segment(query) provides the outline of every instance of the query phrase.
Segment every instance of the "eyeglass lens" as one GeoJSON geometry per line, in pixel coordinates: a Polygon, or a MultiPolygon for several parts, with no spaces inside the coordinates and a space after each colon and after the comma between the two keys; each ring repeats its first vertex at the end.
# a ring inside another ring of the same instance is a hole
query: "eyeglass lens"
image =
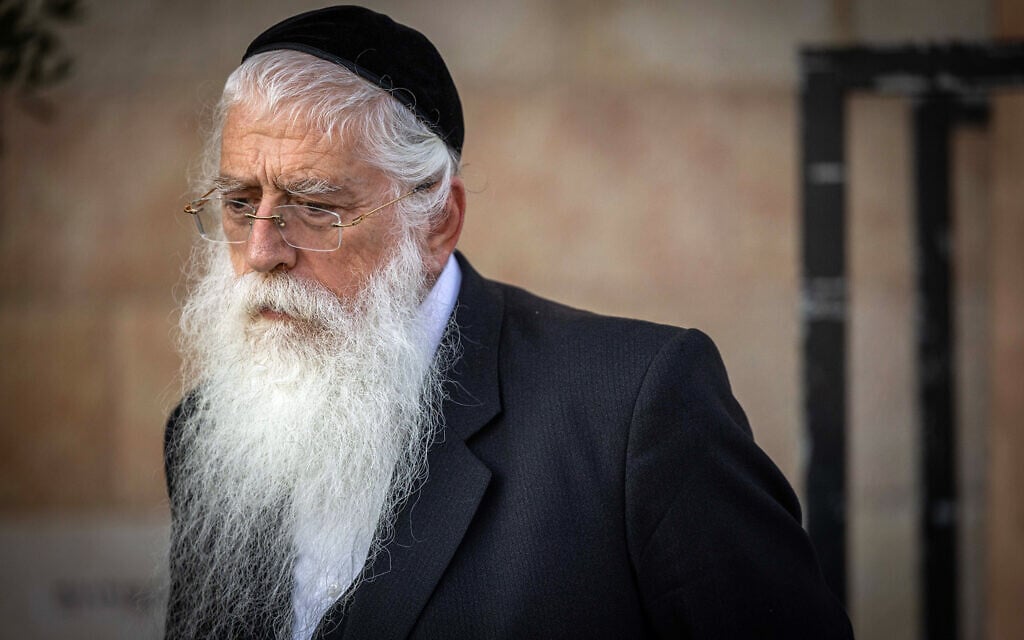
{"type": "Polygon", "coordinates": [[[296,248],[319,251],[329,251],[340,247],[342,229],[333,225],[340,223],[340,217],[330,211],[301,205],[279,205],[272,210],[270,219],[253,220],[258,211],[249,203],[214,196],[205,201],[199,208],[196,220],[200,233],[209,240],[217,242],[242,243],[247,241],[253,225],[258,222],[275,225],[286,243],[296,248]]]}

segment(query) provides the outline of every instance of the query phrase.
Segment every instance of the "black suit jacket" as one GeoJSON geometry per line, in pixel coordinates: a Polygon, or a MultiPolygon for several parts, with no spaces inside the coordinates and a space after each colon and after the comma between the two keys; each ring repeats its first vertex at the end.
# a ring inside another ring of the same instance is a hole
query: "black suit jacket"
{"type": "Polygon", "coordinates": [[[711,340],[698,331],[595,315],[543,300],[519,289],[482,279],[460,255],[463,280],[456,312],[464,354],[455,365],[444,411],[446,426],[429,452],[429,478],[397,517],[396,536],[372,567],[375,578],[359,586],[346,610],[330,610],[316,636],[323,639],[642,638],[851,638],[847,616],[824,584],[810,543],[801,526],[798,501],[784,477],[754,442],[746,418],[731,393],[723,364],[711,340]]]}
{"type": "Polygon", "coordinates": [[[429,479],[398,518],[397,537],[373,567],[377,578],[360,586],[344,616],[335,611],[321,628],[323,638],[363,639],[434,638],[842,638],[852,636],[845,613],[825,586],[808,538],[801,528],[798,500],[779,470],[754,443],[745,415],[732,395],[722,362],[711,340],[698,331],[599,316],[546,301],[521,290],[482,279],[460,255],[463,280],[456,312],[464,353],[454,370],[450,401],[445,405],[446,429],[429,454],[429,479]]]}

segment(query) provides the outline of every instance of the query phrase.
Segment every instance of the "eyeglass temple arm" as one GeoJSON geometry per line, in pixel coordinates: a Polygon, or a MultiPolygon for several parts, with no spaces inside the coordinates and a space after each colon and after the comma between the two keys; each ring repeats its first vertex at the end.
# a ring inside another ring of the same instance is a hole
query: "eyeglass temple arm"
{"type": "Polygon", "coordinates": [[[346,228],[354,226],[384,209],[415,194],[431,188],[437,184],[436,181],[428,181],[416,187],[411,191],[379,206],[365,213],[358,216],[351,221],[346,223],[339,222],[331,225],[332,227],[346,228]]]}
{"type": "Polygon", "coordinates": [[[210,195],[216,190],[216,187],[212,188],[200,197],[188,203],[184,208],[185,213],[197,216],[201,209],[201,205],[205,203],[210,195]]]}

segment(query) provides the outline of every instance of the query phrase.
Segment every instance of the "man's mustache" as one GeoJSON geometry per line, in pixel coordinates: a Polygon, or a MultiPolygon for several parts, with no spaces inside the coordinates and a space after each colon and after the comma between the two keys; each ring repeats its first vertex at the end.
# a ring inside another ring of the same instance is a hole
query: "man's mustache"
{"type": "Polygon", "coordinates": [[[324,315],[330,310],[337,310],[339,301],[333,293],[318,282],[285,273],[266,274],[256,273],[247,273],[237,278],[233,287],[233,293],[243,313],[252,318],[257,318],[265,311],[285,315],[293,319],[321,323],[325,320],[324,315]]]}

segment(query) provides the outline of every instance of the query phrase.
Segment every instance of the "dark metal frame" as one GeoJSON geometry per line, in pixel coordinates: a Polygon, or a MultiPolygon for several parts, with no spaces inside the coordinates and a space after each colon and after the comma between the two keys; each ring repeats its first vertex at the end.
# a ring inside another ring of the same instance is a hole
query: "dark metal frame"
{"type": "Polygon", "coordinates": [[[829,583],[841,600],[846,603],[846,493],[846,392],[847,311],[845,109],[846,99],[852,92],[872,92],[913,99],[916,228],[918,397],[921,415],[923,488],[921,577],[924,593],[922,635],[926,638],[955,638],[958,631],[957,580],[957,513],[952,305],[953,301],[950,206],[950,129],[960,121],[985,121],[988,94],[1001,88],[1024,87],[1024,43],[1007,42],[994,44],[875,48],[808,48],[801,52],[802,242],[803,270],[802,312],[804,417],[810,452],[807,474],[807,526],[829,583]]]}

